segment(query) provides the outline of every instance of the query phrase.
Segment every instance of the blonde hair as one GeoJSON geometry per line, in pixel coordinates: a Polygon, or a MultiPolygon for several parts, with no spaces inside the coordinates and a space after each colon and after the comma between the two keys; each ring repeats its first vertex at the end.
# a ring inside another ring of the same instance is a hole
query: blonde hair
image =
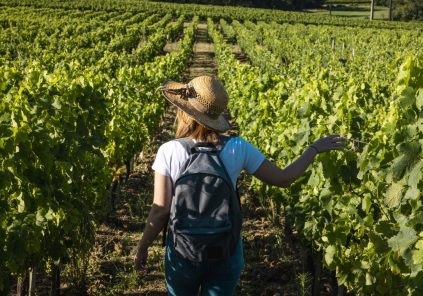
{"type": "Polygon", "coordinates": [[[187,137],[191,139],[194,139],[199,142],[208,142],[218,144],[220,140],[219,136],[221,135],[218,132],[213,130],[198,122],[187,114],[187,113],[178,108],[176,116],[177,116],[177,121],[176,138],[182,138],[187,137]]]}

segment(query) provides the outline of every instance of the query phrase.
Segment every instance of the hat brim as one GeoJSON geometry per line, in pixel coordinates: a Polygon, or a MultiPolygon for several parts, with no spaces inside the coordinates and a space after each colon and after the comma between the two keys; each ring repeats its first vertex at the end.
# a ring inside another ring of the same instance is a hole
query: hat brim
{"type": "Polygon", "coordinates": [[[220,115],[216,118],[212,118],[206,114],[199,111],[192,106],[188,101],[188,100],[183,98],[179,95],[173,94],[166,91],[172,89],[177,89],[186,88],[186,84],[175,82],[170,80],[166,80],[160,89],[167,100],[171,103],[185,112],[195,120],[213,130],[220,132],[224,132],[230,130],[231,126],[227,119],[222,115],[220,115]]]}

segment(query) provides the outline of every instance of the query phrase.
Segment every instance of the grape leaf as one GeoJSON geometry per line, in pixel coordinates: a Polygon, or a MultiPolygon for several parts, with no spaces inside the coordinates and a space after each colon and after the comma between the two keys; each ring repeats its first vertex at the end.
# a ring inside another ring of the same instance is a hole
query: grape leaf
{"type": "Polygon", "coordinates": [[[324,257],[326,262],[329,267],[333,261],[333,258],[335,254],[336,248],[335,250],[335,246],[331,245],[330,245],[326,248],[324,257]]]}
{"type": "Polygon", "coordinates": [[[403,226],[400,230],[398,234],[390,238],[388,241],[389,246],[395,251],[400,253],[402,256],[404,253],[418,238],[416,231],[412,228],[405,226],[403,226]]]}
{"type": "Polygon", "coordinates": [[[412,256],[414,263],[414,264],[419,265],[423,265],[423,240],[419,240],[415,246],[416,248],[417,249],[412,251],[412,256]]]}
{"type": "Polygon", "coordinates": [[[416,100],[416,105],[419,111],[422,111],[423,107],[423,88],[420,88],[417,93],[416,100]]]}
{"type": "Polygon", "coordinates": [[[413,187],[410,187],[406,192],[404,195],[404,200],[414,200],[418,199],[421,195],[421,191],[417,188],[413,187]]]}
{"type": "Polygon", "coordinates": [[[410,173],[409,179],[408,180],[408,184],[410,187],[414,187],[417,188],[418,183],[421,181],[423,173],[422,171],[423,169],[423,160],[420,160],[420,161],[416,163],[410,173]]]}
{"type": "Polygon", "coordinates": [[[403,176],[405,172],[407,167],[412,164],[413,160],[407,155],[401,155],[393,160],[392,169],[393,177],[397,180],[401,179],[403,176]]]}
{"type": "Polygon", "coordinates": [[[400,204],[401,200],[402,194],[404,187],[402,183],[392,183],[386,192],[384,199],[385,204],[387,207],[394,208],[398,206],[400,204]]]}
{"type": "Polygon", "coordinates": [[[53,103],[52,102],[52,106],[56,109],[59,109],[59,111],[62,107],[62,103],[61,105],[59,98],[56,97],[53,103]]]}

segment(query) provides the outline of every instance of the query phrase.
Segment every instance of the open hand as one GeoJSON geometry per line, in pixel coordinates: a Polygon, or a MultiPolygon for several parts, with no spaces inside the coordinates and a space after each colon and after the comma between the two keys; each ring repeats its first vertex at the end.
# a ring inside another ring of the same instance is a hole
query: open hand
{"type": "Polygon", "coordinates": [[[134,266],[135,270],[136,270],[143,273],[147,272],[146,265],[148,254],[148,250],[144,250],[140,248],[139,247],[136,255],[134,259],[134,266]]]}
{"type": "Polygon", "coordinates": [[[345,148],[347,140],[347,138],[342,137],[336,134],[328,136],[318,139],[310,146],[317,150],[318,153],[320,153],[332,150],[339,150],[345,148]]]}

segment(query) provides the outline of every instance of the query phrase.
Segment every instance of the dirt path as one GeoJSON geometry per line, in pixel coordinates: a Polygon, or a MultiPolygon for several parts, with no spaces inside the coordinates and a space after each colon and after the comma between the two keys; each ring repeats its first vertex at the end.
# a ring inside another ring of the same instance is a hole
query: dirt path
{"type": "Polygon", "coordinates": [[[215,63],[214,54],[214,48],[211,42],[208,37],[207,30],[207,24],[203,23],[199,23],[197,27],[196,36],[196,41],[193,48],[194,54],[186,73],[186,78],[189,80],[195,77],[203,75],[217,75],[217,68],[215,63]]]}

